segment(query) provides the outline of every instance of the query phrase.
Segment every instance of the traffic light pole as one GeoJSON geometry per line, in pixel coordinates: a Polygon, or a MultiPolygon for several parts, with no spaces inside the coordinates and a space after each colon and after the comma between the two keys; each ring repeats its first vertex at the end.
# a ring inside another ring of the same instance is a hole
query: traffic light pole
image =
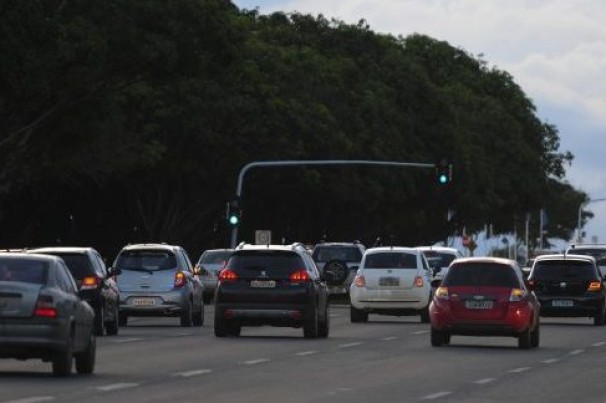
{"type": "MultiPolygon", "coordinates": [[[[386,166],[403,167],[426,168],[436,168],[436,164],[386,161],[358,160],[285,160],[283,161],[259,161],[250,163],[244,166],[240,171],[237,184],[235,198],[239,201],[241,198],[244,179],[246,173],[253,168],[260,167],[294,166],[315,165],[365,165],[386,166]]],[[[231,232],[231,249],[236,247],[238,235],[238,225],[233,225],[231,232]]]]}

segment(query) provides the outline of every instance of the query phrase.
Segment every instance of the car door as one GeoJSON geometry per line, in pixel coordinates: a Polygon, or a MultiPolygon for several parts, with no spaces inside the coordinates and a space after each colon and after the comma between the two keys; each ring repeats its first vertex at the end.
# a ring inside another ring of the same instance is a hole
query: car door
{"type": "Polygon", "coordinates": [[[318,296],[318,311],[323,315],[328,305],[328,290],[326,282],[322,278],[319,271],[316,266],[311,256],[306,253],[302,255],[305,262],[311,277],[318,296]]]}
{"type": "Polygon", "coordinates": [[[202,303],[203,286],[199,278],[199,276],[195,276],[193,272],[193,267],[187,253],[184,249],[180,249],[180,255],[183,262],[183,267],[185,268],[186,274],[191,285],[192,294],[193,302],[193,307],[195,311],[201,309],[202,303]]]}
{"type": "Polygon", "coordinates": [[[58,303],[59,309],[67,316],[73,318],[74,325],[74,334],[73,345],[74,351],[81,351],[86,347],[92,327],[94,314],[92,308],[84,301],[79,296],[76,282],[63,261],[56,262],[57,281],[57,285],[62,294],[62,298],[58,303]]]}

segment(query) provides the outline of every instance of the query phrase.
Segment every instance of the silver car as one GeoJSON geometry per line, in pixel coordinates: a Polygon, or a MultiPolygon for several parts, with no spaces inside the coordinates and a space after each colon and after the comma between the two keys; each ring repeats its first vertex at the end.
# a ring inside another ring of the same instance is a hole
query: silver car
{"type": "Polygon", "coordinates": [[[218,281],[219,272],[224,268],[226,263],[233,251],[233,249],[210,249],[203,252],[198,261],[196,267],[200,272],[201,279],[204,286],[204,302],[209,303],[214,296],[218,281]]]}
{"type": "Polygon", "coordinates": [[[119,270],[121,274],[118,281],[120,295],[119,314],[119,321],[121,326],[126,326],[129,316],[160,316],[179,317],[181,326],[187,327],[194,326],[202,326],[204,319],[203,286],[191,263],[186,251],[181,246],[162,244],[136,244],[124,247],[118,255],[114,263],[114,270],[119,270]]]}

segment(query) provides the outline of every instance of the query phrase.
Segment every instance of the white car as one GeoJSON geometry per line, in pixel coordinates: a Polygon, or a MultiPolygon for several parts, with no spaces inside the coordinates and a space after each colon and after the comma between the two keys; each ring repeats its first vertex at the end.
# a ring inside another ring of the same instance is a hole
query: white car
{"type": "Polygon", "coordinates": [[[431,282],[433,287],[439,286],[445,275],[451,262],[456,259],[465,257],[458,249],[449,247],[433,246],[421,246],[416,248],[417,249],[423,252],[432,270],[432,278],[431,282]]]}
{"type": "Polygon", "coordinates": [[[423,323],[429,323],[428,309],[431,293],[431,271],[426,259],[421,251],[414,248],[400,247],[379,247],[366,250],[360,266],[350,287],[350,308],[351,322],[367,322],[369,313],[396,316],[413,315],[420,315],[423,323]]]}

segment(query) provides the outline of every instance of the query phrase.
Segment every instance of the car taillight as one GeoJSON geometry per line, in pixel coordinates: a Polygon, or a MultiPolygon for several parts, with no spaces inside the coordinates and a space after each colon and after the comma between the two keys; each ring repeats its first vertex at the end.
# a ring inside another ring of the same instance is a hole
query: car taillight
{"type": "Polygon", "coordinates": [[[435,292],[434,297],[439,300],[449,300],[449,296],[448,289],[447,287],[438,287],[435,292]]]}
{"type": "Polygon", "coordinates": [[[308,273],[305,269],[299,269],[290,274],[289,279],[292,282],[298,283],[303,282],[307,282],[311,279],[308,273]]]}
{"type": "Polygon", "coordinates": [[[354,280],[354,285],[357,287],[366,287],[365,277],[362,275],[357,275],[354,280]]]}
{"type": "Polygon", "coordinates": [[[220,272],[219,277],[219,281],[227,282],[231,281],[235,281],[239,278],[236,272],[228,268],[225,268],[220,272]]]}
{"type": "Polygon", "coordinates": [[[602,289],[602,285],[601,281],[593,280],[595,281],[590,281],[589,285],[588,286],[587,291],[599,291],[602,289]]]}
{"type": "Polygon", "coordinates": [[[185,286],[186,284],[186,275],[182,271],[178,271],[175,273],[174,286],[175,288],[179,288],[185,286]]]}
{"type": "Polygon", "coordinates": [[[422,277],[420,276],[416,276],[414,280],[414,286],[417,287],[422,287],[424,286],[424,282],[422,277]]]}
{"type": "Polygon", "coordinates": [[[57,317],[57,311],[54,305],[53,297],[46,295],[40,295],[37,301],[36,306],[34,311],[34,315],[38,317],[54,318],[57,317]]]}
{"type": "Polygon", "coordinates": [[[96,289],[97,288],[100,281],[100,278],[96,276],[88,276],[83,278],[81,284],[80,288],[81,290],[85,290],[96,289]]]}
{"type": "Polygon", "coordinates": [[[526,297],[526,293],[523,289],[513,288],[510,294],[509,302],[517,302],[521,301],[526,297]]]}

